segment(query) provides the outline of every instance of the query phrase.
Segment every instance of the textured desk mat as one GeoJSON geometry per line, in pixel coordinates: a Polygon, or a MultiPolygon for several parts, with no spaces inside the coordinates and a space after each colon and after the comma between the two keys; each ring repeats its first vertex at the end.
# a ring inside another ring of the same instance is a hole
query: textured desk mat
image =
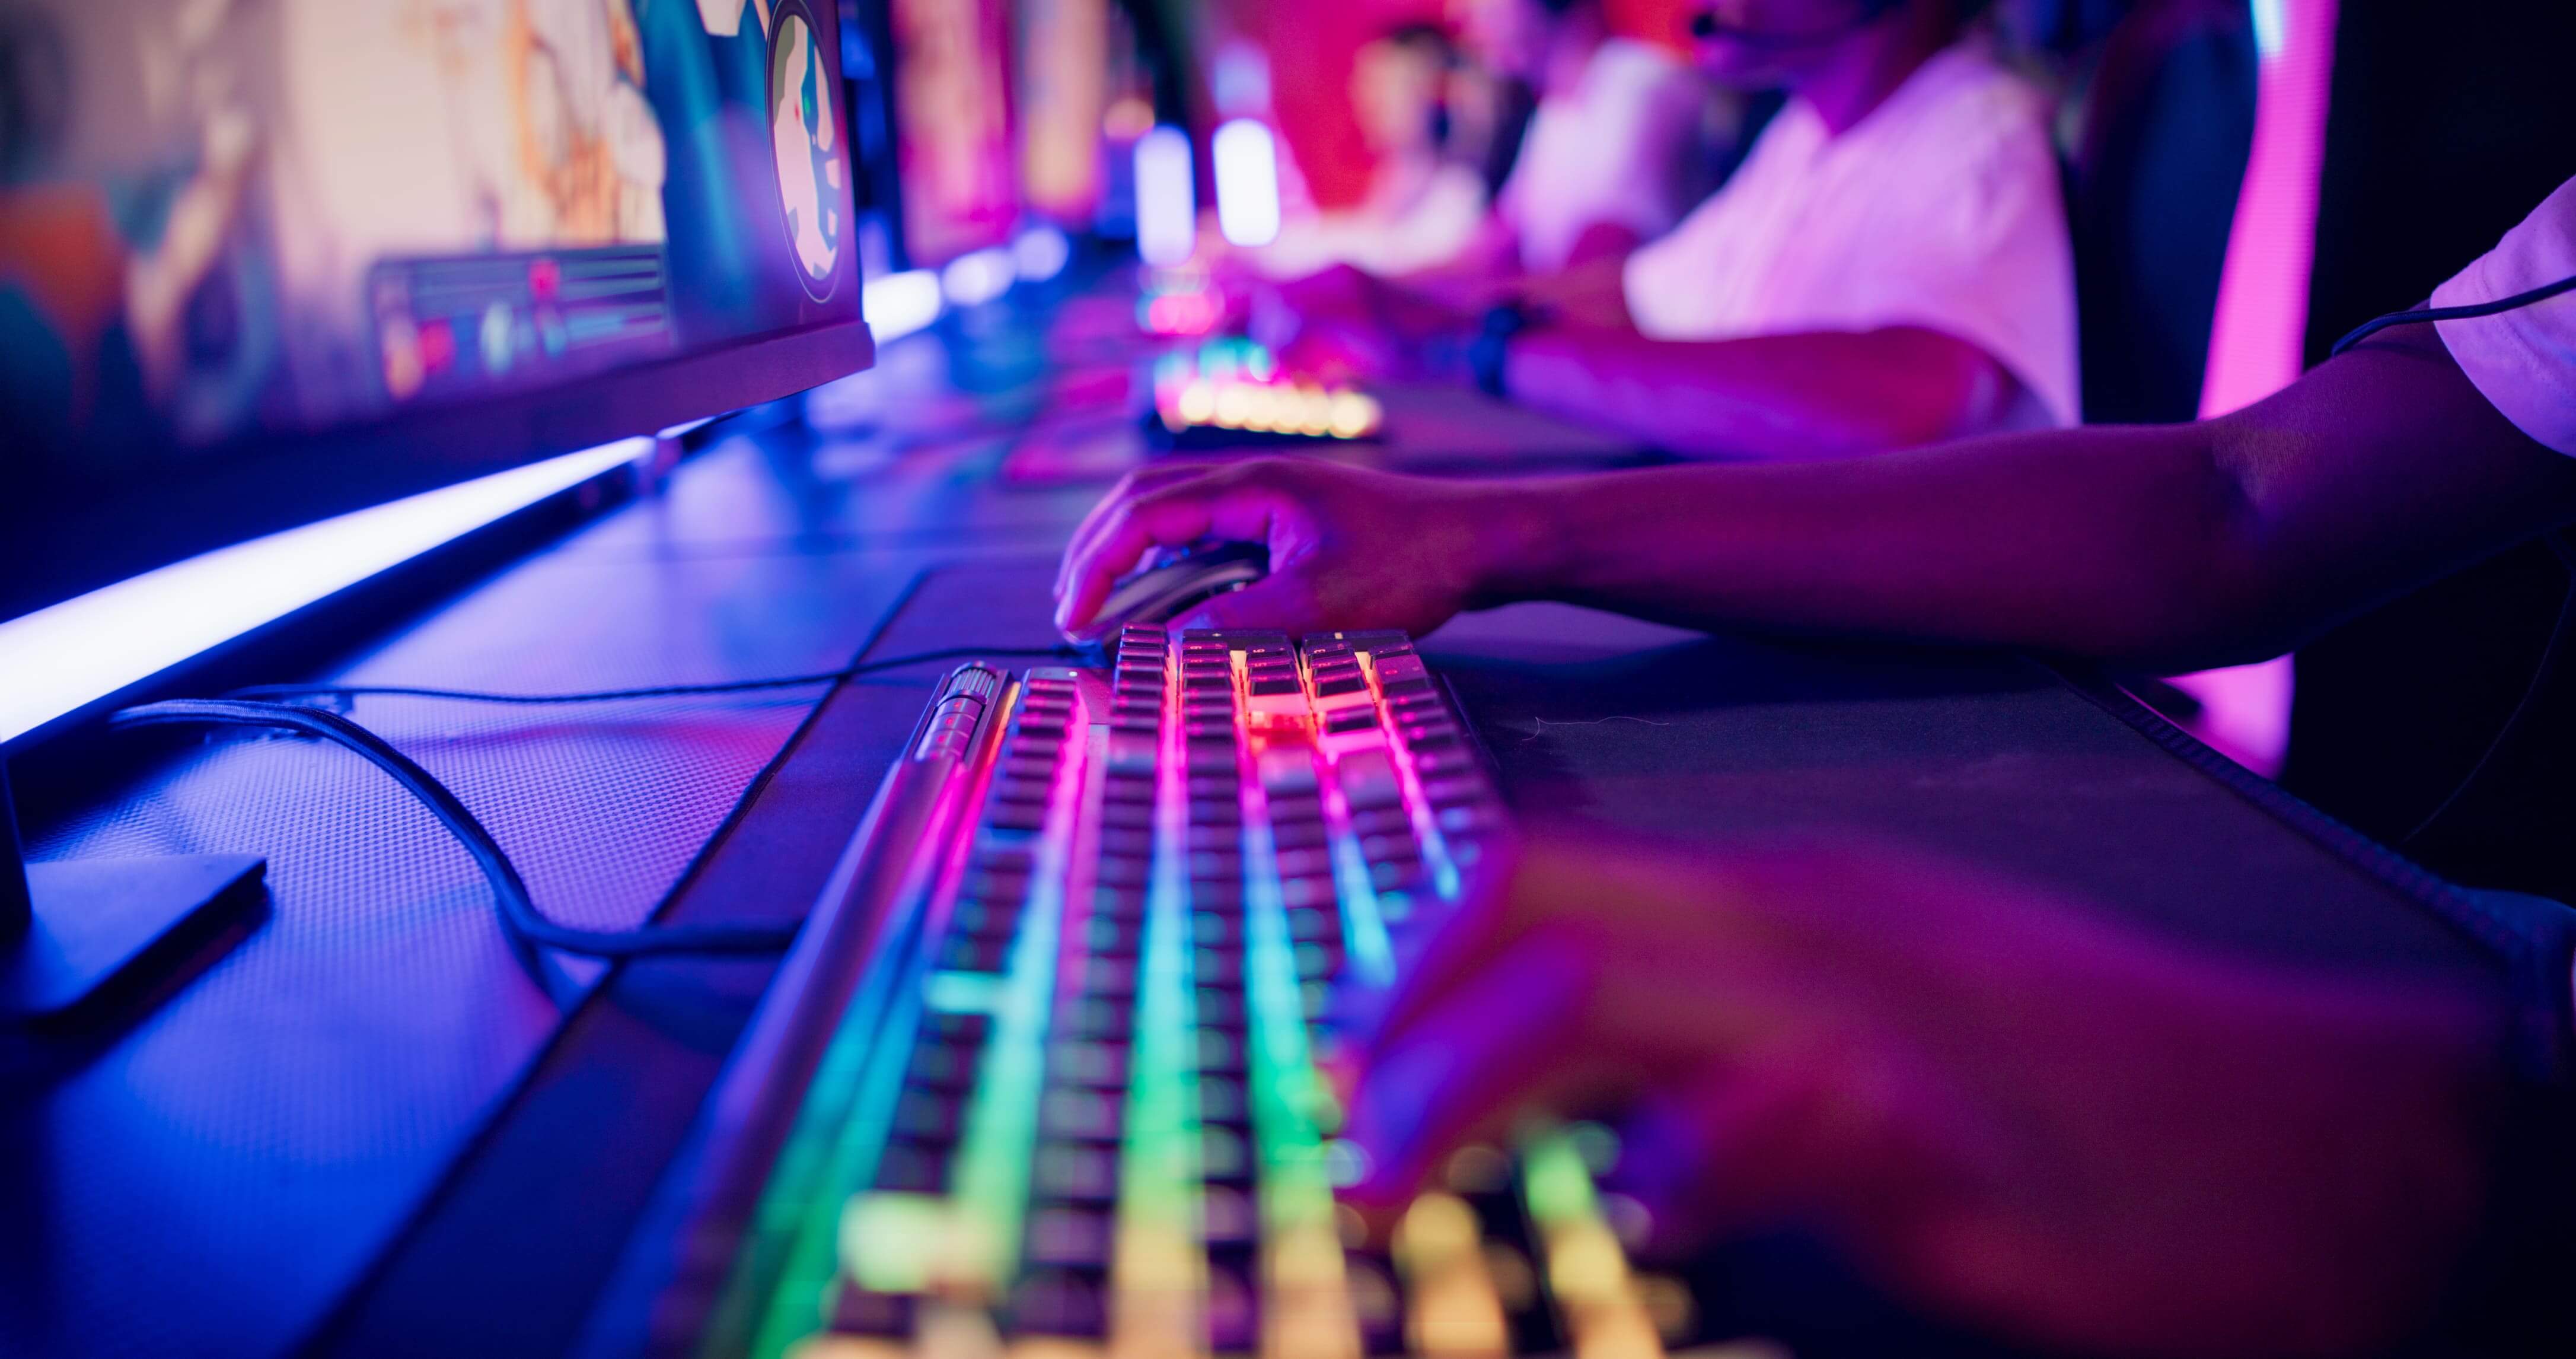
{"type": "Polygon", "coordinates": [[[1725,844],[1785,831],[1855,831],[1931,849],[2068,890],[2132,920],[2241,956],[2332,966],[2494,978],[2499,963],[2425,902],[2404,865],[2206,751],[2158,742],[2155,719],[2113,693],[2097,701],[2045,666],[2009,655],[1781,642],[1684,632],[1564,606],[1532,604],[1462,618],[1432,637],[1424,650],[1456,688],[1498,764],[1506,796],[1525,817],[1594,820],[1690,841],[1725,844]]]}
{"type": "MultiPolygon", "coordinates": [[[[523,973],[499,934],[489,889],[460,846],[389,781],[346,752],[306,741],[223,736],[181,749],[114,799],[34,829],[35,859],[169,852],[250,852],[269,856],[269,903],[244,940],[127,1027],[0,1051],[0,1353],[19,1359],[139,1355],[262,1356],[284,1353],[371,1264],[556,1034],[565,1016],[523,973]]],[[[910,578],[880,555],[790,550],[672,554],[649,531],[660,502],[615,514],[459,595],[340,676],[345,680],[548,691],[805,674],[846,664],[910,578]]],[[[823,695],[820,686],[776,692],[556,708],[508,708],[395,698],[358,700],[353,713],[449,783],[514,856],[541,908],[566,923],[598,929],[636,926],[659,904],[823,695]]],[[[683,469],[683,482],[721,480],[741,470],[713,461],[683,469]]]]}

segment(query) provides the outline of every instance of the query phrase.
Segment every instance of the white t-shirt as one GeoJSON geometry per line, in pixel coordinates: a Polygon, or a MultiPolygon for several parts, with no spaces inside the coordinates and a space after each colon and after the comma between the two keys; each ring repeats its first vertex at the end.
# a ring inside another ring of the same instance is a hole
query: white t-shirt
{"type": "Polygon", "coordinates": [[[1668,231],[1689,205],[1687,195],[1697,175],[1692,160],[1705,104],[1705,91],[1685,62],[1659,47],[1629,38],[1606,39],[1588,60],[1575,91],[1542,99],[1531,117],[1517,162],[1498,195],[1497,210],[1517,234],[1523,269],[1538,273],[1560,271],[1583,232],[1597,224],[1625,225],[1647,240],[1668,231]]]}
{"type": "Polygon", "coordinates": [[[2079,410],[2073,270],[2057,163],[2047,128],[2047,99],[1969,39],[1935,55],[1862,121],[1835,137],[1811,105],[1794,99],[1774,119],[1730,181],[1667,236],[1632,254],[1623,275],[1626,306],[1642,333],[1658,338],[1698,340],[1912,325],[1973,342],[2018,377],[2024,392],[2005,428],[2076,424],[2079,410]]]}
{"type": "MultiPolygon", "coordinates": [[[[2576,291],[2493,316],[2436,322],[2436,329],[2456,362],[2481,394],[2525,434],[2560,453],[2576,455],[2576,291]]],[[[2436,290],[2431,300],[2435,308],[2468,305],[2501,299],[2576,275],[2576,179],[2556,190],[2494,247],[2436,290]]]]}

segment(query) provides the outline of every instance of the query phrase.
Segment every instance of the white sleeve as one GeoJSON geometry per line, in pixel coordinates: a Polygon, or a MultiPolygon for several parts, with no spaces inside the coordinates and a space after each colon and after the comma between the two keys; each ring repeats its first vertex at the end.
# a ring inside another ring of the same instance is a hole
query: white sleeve
{"type": "Polygon", "coordinates": [[[1849,284],[1859,312],[1851,319],[1875,326],[1913,323],[1975,344],[2017,377],[2040,411],[2012,423],[2073,426],[2081,421],[2072,254],[2056,162],[2042,132],[2034,125],[2005,132],[1988,143],[1983,154],[1953,166],[1945,184],[1918,181],[1911,196],[1912,221],[1879,234],[1879,245],[1849,284]]]}
{"type": "Polygon", "coordinates": [[[1620,53],[1594,116],[1589,156],[1595,160],[1590,183],[1597,191],[1586,223],[1617,223],[1650,240],[1670,230],[1688,205],[1681,201],[1688,157],[1696,141],[1705,97],[1694,75],[1675,59],[1636,43],[1635,50],[1620,53]]]}
{"type": "MultiPolygon", "coordinates": [[[[2435,327],[2455,361],[2482,395],[2525,434],[2557,452],[2576,456],[2576,292],[2492,316],[2438,322],[2435,327]]],[[[2576,179],[2562,185],[2496,246],[2433,292],[2434,307],[2452,307],[2502,299],[2576,274],[2576,179]]]]}

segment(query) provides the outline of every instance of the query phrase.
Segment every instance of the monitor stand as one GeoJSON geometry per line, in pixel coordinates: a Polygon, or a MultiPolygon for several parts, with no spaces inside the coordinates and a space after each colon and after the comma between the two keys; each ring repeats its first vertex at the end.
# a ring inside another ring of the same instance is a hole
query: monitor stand
{"type": "Polygon", "coordinates": [[[138,983],[180,961],[257,894],[266,861],[246,855],[195,855],[25,863],[4,762],[0,762],[0,1026],[17,1026],[65,1017],[115,987],[138,983]]]}

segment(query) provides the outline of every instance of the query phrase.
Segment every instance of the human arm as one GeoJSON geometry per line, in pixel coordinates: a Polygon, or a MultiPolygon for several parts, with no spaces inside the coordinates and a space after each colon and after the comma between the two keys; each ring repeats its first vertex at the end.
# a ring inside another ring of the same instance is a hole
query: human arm
{"type": "Polygon", "coordinates": [[[1612,1117],[1624,1148],[1613,1186],[1651,1209],[1658,1254],[1710,1236],[1795,1222],[1822,1233],[1887,1288],[1933,1315],[2050,1350],[2108,1354],[2319,1355],[2380,1351],[2427,1320],[2492,1194],[2494,1133],[2506,1081],[2497,1004],[2422,984],[2292,971],[2219,957],[2113,922],[2088,902],[1888,846],[1831,842],[1720,856],[1617,842],[1590,830],[1535,844],[1499,893],[1472,901],[1435,936],[1378,1021],[1355,1029],[1359,1073],[1345,1136],[1367,1154],[1361,1204],[1386,1214],[1459,1144],[1504,1142],[1530,1116],[1612,1117]]]}
{"type": "Polygon", "coordinates": [[[1208,618],[1232,625],[1291,628],[1394,626],[1425,632],[1459,610],[1527,598],[1563,599],[1690,626],[1751,625],[2019,647],[2176,669],[2270,656],[2361,607],[2576,517],[2576,463],[2526,438],[2487,404],[2431,335],[2399,330],[2329,362],[2267,401],[2221,420],[2172,427],[2103,427],[1986,438],[1866,459],[1777,465],[1671,467],[1526,481],[1442,481],[1275,460],[1169,475],[1121,487],[1076,532],[1060,576],[1060,615],[1079,623],[1148,546],[1219,536],[1267,543],[1272,576],[1208,606],[1208,618]]]}
{"type": "Polygon", "coordinates": [[[1898,326],[1863,332],[1814,332],[1707,341],[1658,340],[1622,326],[1547,326],[1521,334],[1506,352],[1505,387],[1518,403],[1571,420],[1610,429],[1669,452],[1740,459],[1787,460],[1837,457],[1920,445],[1994,426],[2010,408],[2020,385],[2008,370],[1972,343],[1924,327],[1898,326]]]}

